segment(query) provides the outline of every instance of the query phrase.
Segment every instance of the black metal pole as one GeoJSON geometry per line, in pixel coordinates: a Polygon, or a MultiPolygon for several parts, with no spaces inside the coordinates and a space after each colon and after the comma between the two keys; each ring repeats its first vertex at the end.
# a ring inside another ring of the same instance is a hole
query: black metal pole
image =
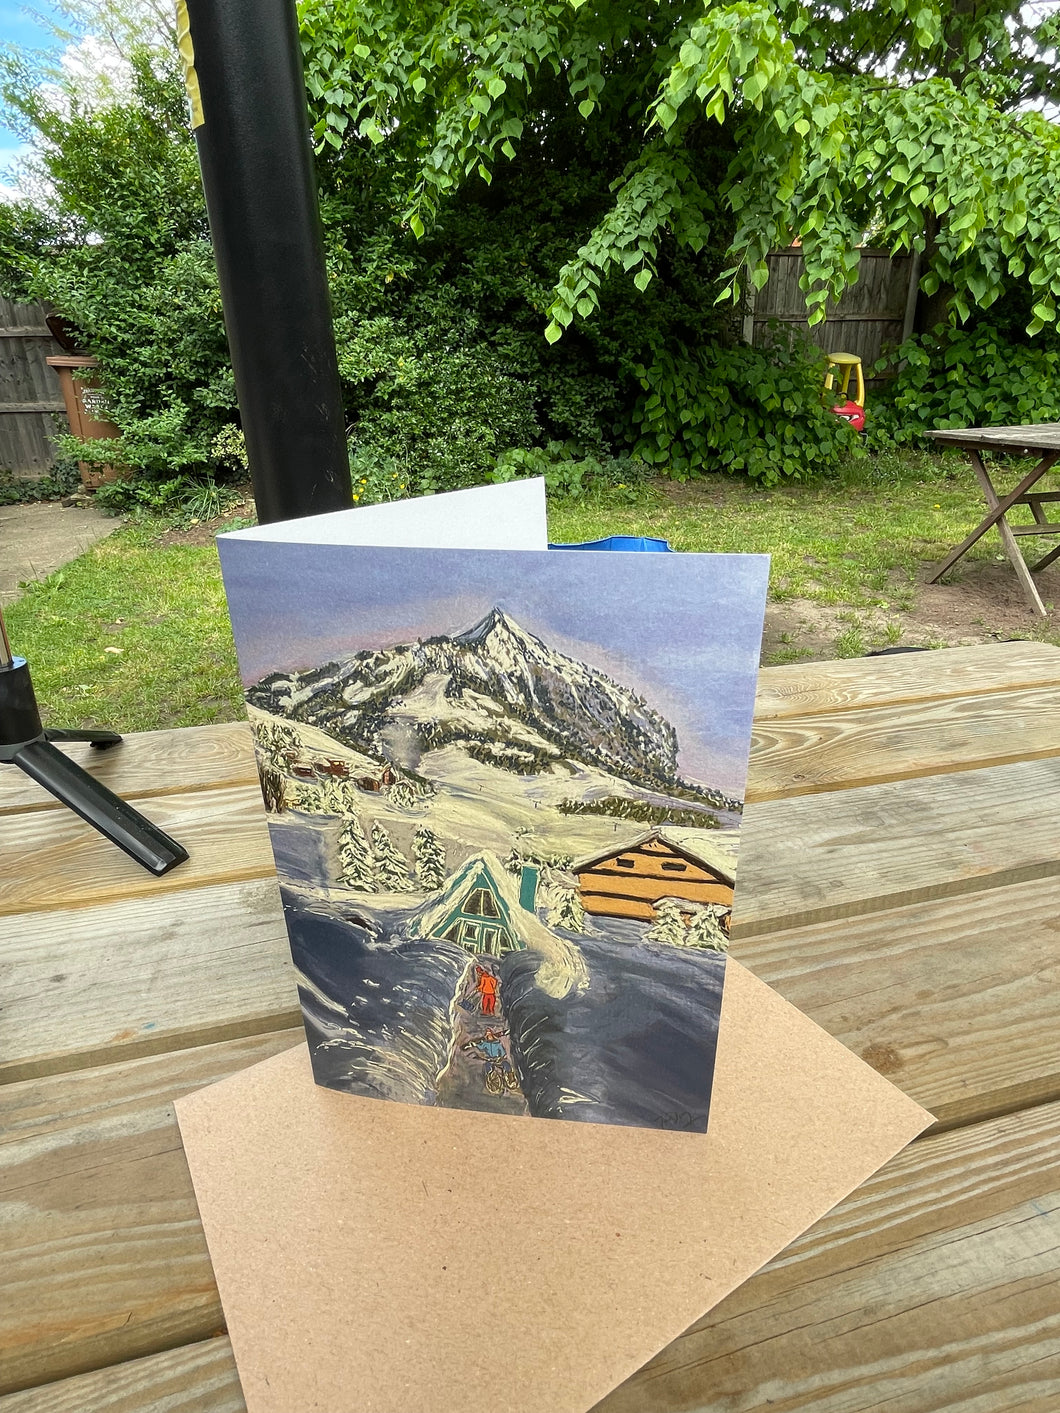
{"type": "Polygon", "coordinates": [[[264,522],[342,509],[352,504],[343,408],[331,318],[294,0],[186,0],[178,6],[180,37],[228,338],[259,519],[264,522]]]}

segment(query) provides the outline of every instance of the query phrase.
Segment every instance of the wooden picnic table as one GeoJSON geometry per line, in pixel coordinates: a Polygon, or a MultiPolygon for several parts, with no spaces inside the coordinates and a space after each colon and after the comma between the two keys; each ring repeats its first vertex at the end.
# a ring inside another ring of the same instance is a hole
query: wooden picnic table
{"type": "MultiPolygon", "coordinates": [[[[763,670],[732,947],[738,958],[938,1116],[938,1125],[601,1404],[596,1413],[742,1413],[1050,1409],[1060,1408],[1060,846],[1060,648],[1021,643],[763,670]]],[[[243,724],[141,734],[87,763],[190,848],[191,862],[155,880],[12,770],[0,772],[0,1369],[0,1413],[237,1413],[244,1408],[173,1111],[173,1098],[301,1041],[295,992],[247,729],[243,724]]]]}
{"type": "Polygon", "coordinates": [[[996,525],[1004,550],[1016,573],[1031,608],[1041,617],[1048,616],[1033,576],[1054,562],[1060,554],[1060,544],[1029,567],[1018,548],[1017,537],[1030,536],[1060,537],[1060,522],[1051,522],[1042,504],[1060,501],[1060,492],[1033,491],[1033,487],[1049,471],[1060,456],[1060,423],[1017,426],[940,429],[930,433],[936,441],[964,449],[967,453],[987,504],[987,514],[967,537],[946,556],[929,581],[935,583],[992,527],[996,525]],[[984,457],[986,451],[1038,458],[1036,465],[1005,496],[1000,496],[988,472],[984,457]],[[1007,512],[1017,505],[1027,505],[1031,510],[1034,524],[1008,525],[1007,512]]]}

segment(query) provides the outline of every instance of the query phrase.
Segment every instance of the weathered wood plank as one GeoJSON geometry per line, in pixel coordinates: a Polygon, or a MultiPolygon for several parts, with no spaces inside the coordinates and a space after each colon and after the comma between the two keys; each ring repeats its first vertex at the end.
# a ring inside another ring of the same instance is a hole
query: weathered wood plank
{"type": "Polygon", "coordinates": [[[1005,426],[937,429],[929,433],[935,440],[954,445],[1018,452],[1023,450],[1044,451],[1060,450],[1060,423],[1042,423],[1005,426]]]}
{"type": "Polygon", "coordinates": [[[220,1336],[47,1385],[0,1397],[0,1413],[245,1413],[246,1409],[228,1339],[220,1336]]]}
{"type": "MultiPolygon", "coordinates": [[[[1060,1183],[1060,1106],[1052,1105],[918,1141],[600,1405],[597,1413],[760,1413],[807,1408],[833,1413],[900,1407],[903,1413],[933,1413],[942,1408],[1050,1408],[1060,1385],[1060,1308],[1052,1297],[1060,1183]],[[995,1403],[971,1402],[984,1391],[995,1403]]],[[[48,1388],[0,1402],[0,1413],[81,1413],[241,1412],[236,1378],[225,1340],[214,1339],[48,1388]],[[173,1389],[173,1405],[157,1402],[159,1388],[173,1389]],[[107,1404],[108,1388],[122,1401],[107,1404]]]]}
{"type": "MultiPolygon", "coordinates": [[[[812,722],[822,714],[948,700],[974,693],[977,697],[1060,685],[1060,647],[1016,641],[985,648],[976,647],[875,659],[870,673],[863,661],[843,661],[761,669],[755,718],[760,725],[802,716],[812,722]]],[[[114,750],[96,751],[85,745],[65,745],[64,751],[128,800],[198,789],[228,788],[257,781],[248,723],[241,721],[208,726],[131,734],[114,750]]],[[[0,815],[25,810],[62,809],[55,800],[16,770],[0,772],[0,815]]],[[[770,788],[772,766],[764,767],[763,788],[770,788]]]]}
{"type": "Polygon", "coordinates": [[[4,1233],[4,1301],[0,1303],[0,1393],[48,1382],[214,1335],[222,1326],[221,1312],[172,1107],[173,1099],[298,1043],[300,1030],[232,1042],[4,1087],[0,1092],[0,1220],[4,1233]]]}
{"type": "Polygon", "coordinates": [[[1060,1232],[1060,1106],[1051,1105],[915,1143],[760,1273],[600,1404],[594,1413],[823,1413],[936,1413],[941,1409],[983,1413],[1024,1409],[1046,1413],[1060,1405],[1060,1303],[1056,1298],[1056,1253],[1060,1232]]]}
{"type": "Polygon", "coordinates": [[[847,711],[756,724],[746,799],[756,801],[851,789],[879,782],[974,770],[1020,761],[1060,757],[1060,686],[1056,686],[847,711]]]}
{"type": "MultiPolygon", "coordinates": [[[[118,746],[99,751],[81,743],[62,744],[61,750],[95,777],[128,800],[207,789],[227,788],[257,783],[249,724],[241,722],[129,734],[118,746]]],[[[17,770],[0,770],[0,814],[65,808],[37,784],[17,770]]]]}
{"type": "Polygon", "coordinates": [[[935,1114],[943,1128],[1060,1098],[1060,962],[1058,958],[1057,880],[1052,878],[938,902],[928,902],[839,922],[789,930],[734,943],[733,954],[781,994],[935,1114]]]}
{"type": "Polygon", "coordinates": [[[753,804],[743,822],[740,866],[734,906],[733,937],[744,937],[984,890],[1060,875],[1060,838],[1056,823],[1060,809],[1060,761],[1048,760],[876,785],[861,789],[753,804]]]}
{"type": "Polygon", "coordinates": [[[938,701],[971,694],[978,696],[1030,688],[1060,686],[1060,646],[1022,641],[979,647],[957,648],[874,658],[869,665],[864,659],[808,663],[760,670],[755,709],[755,724],[829,712],[896,706],[929,700],[938,701]]]}
{"type": "Polygon", "coordinates": [[[0,917],[0,1081],[11,1081],[299,1024],[296,987],[277,885],[270,879],[133,899],[70,911],[63,909],[35,914],[28,925],[24,915],[0,917]]]}
{"type": "Polygon", "coordinates": [[[0,915],[59,909],[171,893],[222,883],[275,876],[260,790],[255,785],[172,796],[153,796],[140,803],[144,813],[188,849],[191,859],[160,879],[150,874],[69,811],[36,811],[0,817],[0,853],[5,865],[0,877],[0,915]]]}

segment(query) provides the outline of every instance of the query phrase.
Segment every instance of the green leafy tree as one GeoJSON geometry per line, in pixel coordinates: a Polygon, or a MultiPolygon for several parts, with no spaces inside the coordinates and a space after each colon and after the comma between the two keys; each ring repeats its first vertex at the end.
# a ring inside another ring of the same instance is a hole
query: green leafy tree
{"type": "MultiPolygon", "coordinates": [[[[33,145],[39,180],[37,194],[0,207],[0,262],[6,294],[48,302],[77,327],[83,346],[99,359],[99,380],[107,392],[109,415],[122,432],[120,444],[104,446],[99,454],[161,479],[212,464],[211,445],[220,428],[234,417],[235,397],[194,143],[188,125],[183,83],[174,61],[142,48],[133,48],[128,63],[128,91],[96,106],[80,102],[76,83],[66,88],[42,82],[47,70],[9,53],[0,63],[5,115],[33,145]]],[[[67,449],[81,455],[87,449],[73,444],[67,449]]]]}
{"type": "Polygon", "coordinates": [[[608,273],[620,269],[643,291],[659,273],[667,242],[698,253],[722,237],[727,247],[726,289],[735,300],[746,282],[763,283],[768,252],[797,238],[802,242],[811,301],[817,313],[856,276],[859,244],[866,229],[894,249],[923,248],[928,258],[924,289],[951,285],[956,316],[996,299],[1007,276],[1028,280],[1037,293],[1030,331],[1056,321],[1060,282],[1060,141],[1055,124],[1023,106],[1030,98],[1056,97],[1050,52],[1059,28],[1055,18],[1029,22],[1025,6],[993,0],[893,0],[885,12],[855,0],[742,0],[693,6],[644,4],[642,0],[574,0],[509,6],[496,0],[445,0],[412,9],[383,0],[303,0],[301,13],[317,140],[327,150],[364,142],[392,148],[408,174],[406,220],[416,234],[426,231],[447,198],[471,180],[490,184],[522,151],[557,145],[571,126],[609,175],[611,196],[561,270],[548,311],[550,340],[598,311],[608,273]]]}

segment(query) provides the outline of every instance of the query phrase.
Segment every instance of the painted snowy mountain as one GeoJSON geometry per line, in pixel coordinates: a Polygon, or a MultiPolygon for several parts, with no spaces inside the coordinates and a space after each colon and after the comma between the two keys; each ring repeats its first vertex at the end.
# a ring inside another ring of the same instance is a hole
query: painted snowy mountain
{"type": "Polygon", "coordinates": [[[536,773],[566,759],[597,766],[618,777],[657,787],[677,785],[677,738],[673,726],[636,693],[600,671],[553,649],[496,608],[468,631],[379,650],[365,650],[307,671],[269,674],[247,690],[248,703],[265,711],[318,727],[348,745],[414,769],[425,752],[456,743],[478,759],[521,774],[536,773]]]}

